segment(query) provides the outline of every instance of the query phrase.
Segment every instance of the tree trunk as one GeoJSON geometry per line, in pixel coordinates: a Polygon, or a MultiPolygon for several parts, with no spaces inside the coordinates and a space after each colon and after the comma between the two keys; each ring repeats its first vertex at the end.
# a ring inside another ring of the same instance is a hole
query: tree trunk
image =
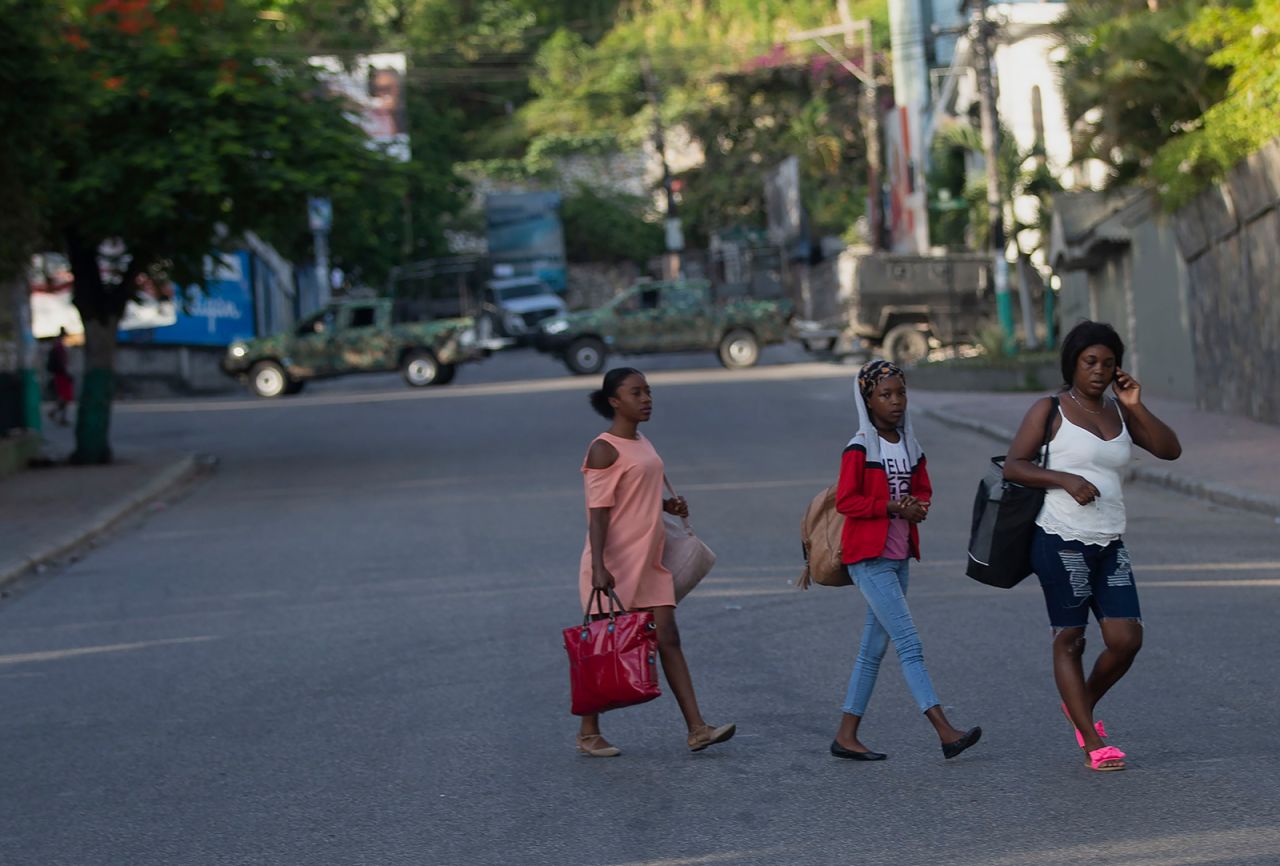
{"type": "Polygon", "coordinates": [[[85,321],[84,379],[81,383],[76,421],[76,447],[70,462],[77,464],[107,464],[112,460],[109,432],[114,388],[114,358],[119,318],[114,318],[85,321]]]}
{"type": "Polygon", "coordinates": [[[70,459],[73,464],[107,464],[112,460],[109,432],[114,386],[114,362],[117,330],[134,276],[128,272],[118,285],[103,282],[98,260],[98,244],[86,242],[73,232],[67,232],[68,255],[74,279],[74,301],[84,325],[85,345],[84,377],[80,385],[76,424],[76,447],[70,459]]]}

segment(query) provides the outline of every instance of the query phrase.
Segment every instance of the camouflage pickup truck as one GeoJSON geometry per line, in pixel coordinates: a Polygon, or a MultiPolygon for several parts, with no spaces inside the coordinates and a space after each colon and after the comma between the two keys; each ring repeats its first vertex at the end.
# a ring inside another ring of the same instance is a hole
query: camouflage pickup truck
{"type": "Polygon", "coordinates": [[[718,303],[713,301],[708,281],[683,281],[638,283],[602,307],[558,316],[543,321],[533,343],[538,350],[562,359],[572,374],[594,374],[603,368],[609,353],[633,354],[713,350],[725,367],[733,369],[753,366],[758,360],[761,346],[785,341],[792,312],[789,301],[739,299],[718,303]]]}
{"type": "Polygon", "coordinates": [[[420,322],[399,321],[390,299],[372,299],[333,303],[299,322],[292,330],[257,339],[231,343],[222,362],[222,371],[246,383],[257,396],[270,398],[298,393],[308,380],[354,373],[400,371],[410,386],[444,385],[453,379],[458,364],[485,356],[487,352],[477,345],[473,321],[467,317],[420,322]]]}

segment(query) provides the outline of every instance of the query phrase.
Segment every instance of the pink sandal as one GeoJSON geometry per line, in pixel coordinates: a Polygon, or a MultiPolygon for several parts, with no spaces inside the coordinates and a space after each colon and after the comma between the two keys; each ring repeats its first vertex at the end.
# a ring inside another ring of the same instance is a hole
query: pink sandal
{"type": "Polygon", "coordinates": [[[1124,762],[1126,754],[1116,747],[1110,746],[1105,746],[1088,753],[1089,760],[1087,764],[1093,771],[1104,772],[1120,771],[1126,769],[1124,762]],[[1119,766],[1103,766],[1106,762],[1120,761],[1119,766]]]}
{"type": "MultiPolygon", "coordinates": [[[[1075,728],[1074,724],[1064,703],[1060,703],[1060,707],[1070,724],[1071,724],[1080,748],[1084,750],[1085,744],[1084,738],[1079,730],[1075,728]]],[[[1103,722],[1100,720],[1095,722],[1094,727],[1097,734],[1100,738],[1104,739],[1108,738],[1108,734],[1106,730],[1103,722]]]]}

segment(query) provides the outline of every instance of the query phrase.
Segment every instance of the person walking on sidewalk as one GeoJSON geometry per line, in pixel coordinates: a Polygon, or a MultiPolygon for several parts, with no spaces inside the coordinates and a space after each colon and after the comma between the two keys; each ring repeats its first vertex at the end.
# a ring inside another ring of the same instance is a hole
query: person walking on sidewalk
{"type": "Polygon", "coordinates": [[[1127,521],[1120,476],[1130,461],[1132,443],[1167,461],[1182,454],[1177,434],[1141,402],[1141,385],[1121,368],[1125,345],[1110,324],[1083,321],[1065,336],[1061,354],[1062,384],[1058,410],[1051,418],[1052,398],[1039,398],[1027,413],[1007,453],[1004,478],[1023,485],[1047,489],[1032,541],[1032,566],[1042,587],[1053,635],[1053,669],[1063,711],[1074,727],[1077,744],[1087,753],[1087,765],[1096,772],[1125,770],[1125,752],[1104,743],[1105,725],[1093,719],[1098,702],[1128,671],[1143,643],[1143,625],[1129,554],[1122,540],[1127,521]],[[1105,647],[1086,681],[1082,664],[1089,610],[1099,623],[1105,647]],[[1035,463],[1047,425],[1051,425],[1047,469],[1035,463]]]}
{"type": "Polygon", "coordinates": [[[67,410],[69,405],[74,399],[74,381],[70,373],[68,351],[65,344],[67,333],[65,328],[61,328],[49,350],[46,362],[46,370],[50,375],[50,389],[56,405],[49,413],[49,418],[61,426],[68,426],[67,410]]]}
{"type": "MultiPolygon", "coordinates": [[[[659,653],[665,676],[688,726],[687,745],[694,752],[731,739],[736,729],[735,724],[711,725],[701,715],[676,624],[673,576],[662,564],[665,535],[661,512],[687,518],[689,506],[681,496],[663,500],[664,464],[649,440],[637,431],[640,424],[651,419],[653,404],[651,390],[642,372],[631,368],[616,368],[605,373],[602,388],[589,395],[593,409],[613,424],[591,442],[583,467],[589,534],[581,557],[579,584],[582,605],[586,610],[596,590],[613,590],[627,610],[652,610],[656,627],[659,653]]],[[[598,714],[581,716],[577,750],[593,757],[612,757],[621,754],[601,733],[598,714]]]]}
{"type": "Polygon", "coordinates": [[[846,517],[841,539],[842,557],[851,578],[865,597],[868,607],[860,646],[847,689],[842,718],[829,752],[836,757],[867,761],[882,760],[888,756],[871,750],[859,739],[859,731],[888,643],[892,640],[908,686],[920,709],[937,732],[945,759],[953,758],[979,741],[981,727],[960,731],[947,720],[924,663],[923,647],[906,601],[910,557],[920,558],[919,526],[928,516],[932,494],[925,457],[915,437],[908,412],[904,371],[886,360],[875,360],[863,367],[857,379],[859,429],[843,452],[836,499],[836,510],[846,517]]]}

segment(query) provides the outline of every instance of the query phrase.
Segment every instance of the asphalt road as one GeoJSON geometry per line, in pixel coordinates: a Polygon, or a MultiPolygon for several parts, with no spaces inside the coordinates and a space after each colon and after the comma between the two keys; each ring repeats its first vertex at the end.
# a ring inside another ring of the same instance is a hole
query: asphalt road
{"type": "Polygon", "coordinates": [[[853,424],[851,370],[770,364],[743,375],[667,359],[653,363],[656,417],[647,430],[691,507],[695,528],[720,556],[716,570],[679,611],[686,650],[707,718],[740,726],[733,742],[692,756],[671,698],[606,716],[606,731],[625,756],[599,761],[575,756],[560,629],[576,621],[576,566],[585,531],[578,461],[601,424],[584,401],[590,382],[514,357],[445,388],[411,391],[390,378],[324,383],[287,402],[235,398],[121,405],[114,422],[118,442],[218,454],[219,471],[74,564],[29,584],[0,606],[0,862],[8,866],[191,864],[649,864],[1109,864],[1280,863],[1275,617],[1280,596],[1279,529],[1269,520],[1131,486],[1129,536],[1147,624],[1146,649],[1101,713],[1132,765],[1125,773],[1090,773],[1056,704],[1041,597],[1031,582],[1007,593],[975,585],[961,574],[972,489],[993,444],[973,434],[918,420],[937,492],[910,595],[935,683],[957,725],[982,724],[985,739],[964,757],[946,763],[889,657],[863,728],[866,742],[892,756],[878,765],[839,761],[827,755],[864,610],[856,589],[791,588],[799,567],[798,521],[808,499],[832,478],[853,424]]]}

